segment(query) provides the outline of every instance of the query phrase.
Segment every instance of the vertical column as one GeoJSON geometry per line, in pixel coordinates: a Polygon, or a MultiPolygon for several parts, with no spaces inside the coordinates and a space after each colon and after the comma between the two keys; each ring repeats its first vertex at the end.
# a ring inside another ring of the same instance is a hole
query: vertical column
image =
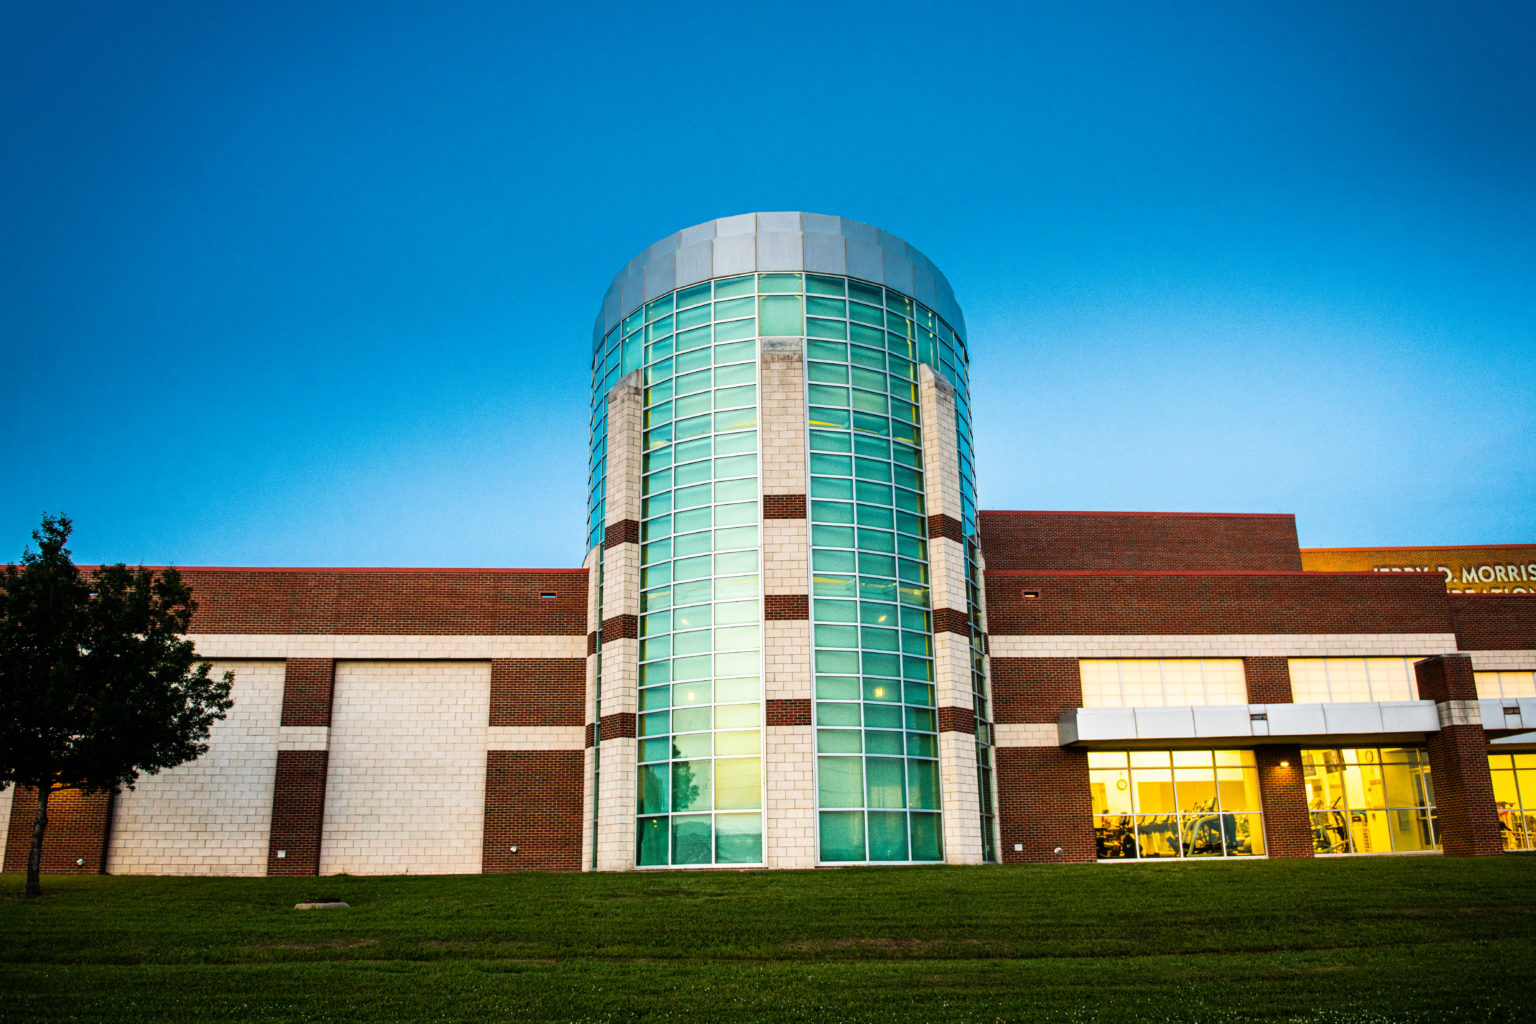
{"type": "Polygon", "coordinates": [[[583,722],[585,737],[582,771],[582,803],[581,870],[595,869],[595,833],[597,764],[595,739],[600,672],[601,578],[603,547],[599,544],[589,551],[583,565],[587,573],[588,590],[587,613],[588,628],[585,667],[585,686],[583,702],[583,722]]]}
{"type": "Polygon", "coordinates": [[[983,860],[971,671],[971,656],[956,428],[954,388],[925,364],[919,367],[919,384],[934,642],[935,690],[939,724],[940,779],[945,858],[947,863],[979,863],[983,860]]]}
{"type": "Polygon", "coordinates": [[[608,395],[605,527],[602,576],[599,711],[595,732],[595,752],[598,759],[595,834],[597,870],[629,870],[635,866],[637,794],[636,767],[636,717],[638,693],[638,626],[640,570],[639,526],[642,469],[643,373],[637,370],[622,378],[608,395]]]}
{"type": "MultiPolygon", "coordinates": [[[[1254,752],[1259,784],[1267,855],[1272,858],[1304,858],[1313,856],[1314,848],[1299,746],[1259,746],[1254,752]]],[[[1250,696],[1254,691],[1254,676],[1249,676],[1250,696]]],[[[1283,670],[1283,659],[1247,659],[1257,661],[1280,661],[1283,670]]],[[[1254,703],[1273,703],[1279,701],[1254,699],[1254,703]]]]}
{"type": "Polygon", "coordinates": [[[804,342],[799,338],[774,338],[761,341],[761,466],[763,497],[764,688],[765,710],[765,864],[775,868],[810,868],[816,864],[815,790],[807,514],[806,424],[804,342]]]}
{"type": "Polygon", "coordinates": [[[1293,699],[1287,659],[1280,657],[1244,657],[1243,662],[1248,701],[1252,704],[1292,703],[1293,699]]]}
{"type": "Polygon", "coordinates": [[[267,875],[314,875],[318,873],[322,839],[335,668],[334,659],[310,658],[291,658],[286,661],[267,863],[267,875]]]}
{"type": "Polygon", "coordinates": [[[1453,654],[1430,657],[1414,664],[1420,698],[1435,701],[1441,729],[1426,738],[1435,794],[1437,831],[1444,853],[1449,856],[1490,856],[1502,854],[1503,850],[1487,755],[1487,739],[1483,729],[1470,655],[1453,654]]]}

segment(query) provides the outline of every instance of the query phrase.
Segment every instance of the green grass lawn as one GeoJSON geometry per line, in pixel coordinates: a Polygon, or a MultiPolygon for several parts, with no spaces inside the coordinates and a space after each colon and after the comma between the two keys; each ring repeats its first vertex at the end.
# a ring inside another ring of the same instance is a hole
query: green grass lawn
{"type": "Polygon", "coordinates": [[[0,1021],[668,1021],[1322,1021],[1528,1021],[1536,1018],[1530,979],[1536,960],[1536,858],[1511,856],[1478,862],[1425,857],[1273,862],[962,868],[860,868],[806,872],[679,872],[607,875],[256,879],[45,877],[42,900],[21,900],[19,875],[0,878],[0,1021]],[[293,911],[295,901],[332,895],[353,904],[343,911],[293,911]]]}

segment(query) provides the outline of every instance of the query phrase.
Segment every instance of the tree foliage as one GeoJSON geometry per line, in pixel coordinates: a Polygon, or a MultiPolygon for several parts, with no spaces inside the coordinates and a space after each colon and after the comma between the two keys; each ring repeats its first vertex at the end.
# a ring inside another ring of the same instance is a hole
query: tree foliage
{"type": "Polygon", "coordinates": [[[206,753],[209,728],[231,708],[232,673],[212,679],[208,663],[198,663],[193,643],[185,638],[196,604],[176,569],[153,570],[115,565],[99,567],[88,578],[73,563],[65,545],[73,527],[65,516],[45,516],[19,565],[7,565],[0,580],[0,782],[36,787],[40,802],[28,870],[28,895],[36,895],[36,877],[49,793],[64,789],[103,792],[133,786],[141,773],[155,774],[206,753]]]}

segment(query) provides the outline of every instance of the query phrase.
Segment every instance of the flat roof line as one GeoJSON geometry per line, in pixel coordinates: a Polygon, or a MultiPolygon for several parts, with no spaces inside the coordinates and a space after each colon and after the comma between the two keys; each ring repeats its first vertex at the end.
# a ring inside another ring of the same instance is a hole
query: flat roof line
{"type": "Polygon", "coordinates": [[[1137,511],[1046,510],[979,510],[978,515],[1081,516],[1169,517],[1218,518],[1263,518],[1294,519],[1294,513],[1195,512],[1137,511]]]}

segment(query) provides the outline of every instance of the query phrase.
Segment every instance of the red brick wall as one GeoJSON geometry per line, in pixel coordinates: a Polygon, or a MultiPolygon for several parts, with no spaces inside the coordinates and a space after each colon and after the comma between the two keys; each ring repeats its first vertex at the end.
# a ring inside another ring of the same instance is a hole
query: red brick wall
{"type": "Polygon", "coordinates": [[[806,496],[802,494],[785,495],[779,494],[764,495],[764,519],[805,519],[807,514],[806,496]]]}
{"type": "Polygon", "coordinates": [[[492,659],[489,726],[582,726],[585,720],[584,709],[586,662],[585,658],[531,658],[527,659],[492,659]]]}
{"type": "Polygon", "coordinates": [[[966,611],[947,608],[936,608],[932,611],[934,632],[948,632],[958,634],[967,638],[971,636],[969,618],[966,611]]]}
{"type": "Polygon", "coordinates": [[[1055,747],[1000,747],[995,750],[999,832],[1004,863],[1031,862],[1093,862],[1096,858],[1086,752],[1055,747]],[[1059,858],[1053,851],[1059,846],[1063,852],[1059,858]],[[1015,844],[1022,844],[1022,851],[1014,851],[1015,844]]]}
{"type": "Polygon", "coordinates": [[[938,708],[938,717],[939,733],[956,732],[975,735],[976,729],[975,713],[973,709],[968,707],[942,706],[938,708]]]}
{"type": "Polygon", "coordinates": [[[765,619],[769,621],[802,621],[810,619],[808,594],[767,594],[765,598],[764,613],[765,619]]]}
{"type": "Polygon", "coordinates": [[[1467,701],[1477,699],[1475,679],[1470,656],[1460,654],[1432,656],[1413,663],[1417,687],[1420,699],[1438,702],[1449,701],[1467,701]]]}
{"type": "Polygon", "coordinates": [[[580,871],[582,829],[583,751],[573,750],[541,751],[491,751],[487,755],[487,766],[482,871],[489,874],[522,871],[580,871]]]}
{"type": "Polygon", "coordinates": [[[981,511],[978,518],[983,552],[988,569],[1163,570],[1301,570],[1301,563],[1293,515],[1006,511],[981,511]]]}
{"type": "Polygon", "coordinates": [[[1254,749],[1264,821],[1265,839],[1268,855],[1273,858],[1300,858],[1314,856],[1314,850],[1299,746],[1259,746],[1254,749]]]}
{"type": "MultiPolygon", "coordinates": [[[[100,873],[104,870],[106,850],[113,798],[111,793],[83,793],[74,789],[53,792],[49,798],[48,819],[43,841],[41,871],[45,873],[100,873]],[[82,858],[85,864],[76,864],[82,858]]],[[[37,792],[33,787],[16,786],[12,801],[3,864],[4,872],[25,872],[32,839],[37,807],[37,792]]]]}
{"type": "Polygon", "coordinates": [[[811,701],[807,699],[786,698],[770,699],[766,702],[766,724],[770,726],[808,726],[812,724],[811,701]]]}
{"type": "Polygon", "coordinates": [[[587,578],[586,570],[449,570],[192,568],[180,570],[198,605],[191,627],[193,633],[576,635],[586,634],[587,578]]]}
{"type": "Polygon", "coordinates": [[[277,757],[267,870],[269,876],[305,876],[318,874],[328,763],[328,751],[279,750],[277,757]],[[286,853],[281,859],[277,855],[280,850],[286,853]]]}
{"type": "Polygon", "coordinates": [[[281,721],[281,726],[330,726],[334,676],[334,660],[321,658],[290,658],[286,660],[281,721]]]}
{"type": "Polygon", "coordinates": [[[1056,723],[1061,715],[1082,705],[1081,676],[1078,659],[1069,658],[994,658],[990,662],[994,720],[996,724],[1056,723]]]}
{"type": "Polygon", "coordinates": [[[1436,804],[1436,828],[1445,854],[1449,856],[1495,856],[1503,852],[1496,807],[1491,786],[1486,735],[1481,725],[1451,725],[1428,735],[1426,744],[1434,785],[1436,804]]]}
{"type": "Polygon", "coordinates": [[[1293,703],[1293,698],[1287,658],[1278,657],[1247,657],[1243,659],[1248,701],[1257,704],[1280,703],[1293,703]]]}
{"type": "Polygon", "coordinates": [[[1521,650],[1536,649],[1536,597],[1528,595],[1448,595],[1448,601],[1459,650],[1521,650]]]}
{"type": "Polygon", "coordinates": [[[1451,626],[1442,577],[1436,574],[1318,573],[1155,573],[997,572],[989,569],[985,574],[988,627],[990,635],[1321,633],[1449,633],[1451,626]],[[1039,598],[1023,599],[1023,590],[1038,591],[1039,598]]]}

